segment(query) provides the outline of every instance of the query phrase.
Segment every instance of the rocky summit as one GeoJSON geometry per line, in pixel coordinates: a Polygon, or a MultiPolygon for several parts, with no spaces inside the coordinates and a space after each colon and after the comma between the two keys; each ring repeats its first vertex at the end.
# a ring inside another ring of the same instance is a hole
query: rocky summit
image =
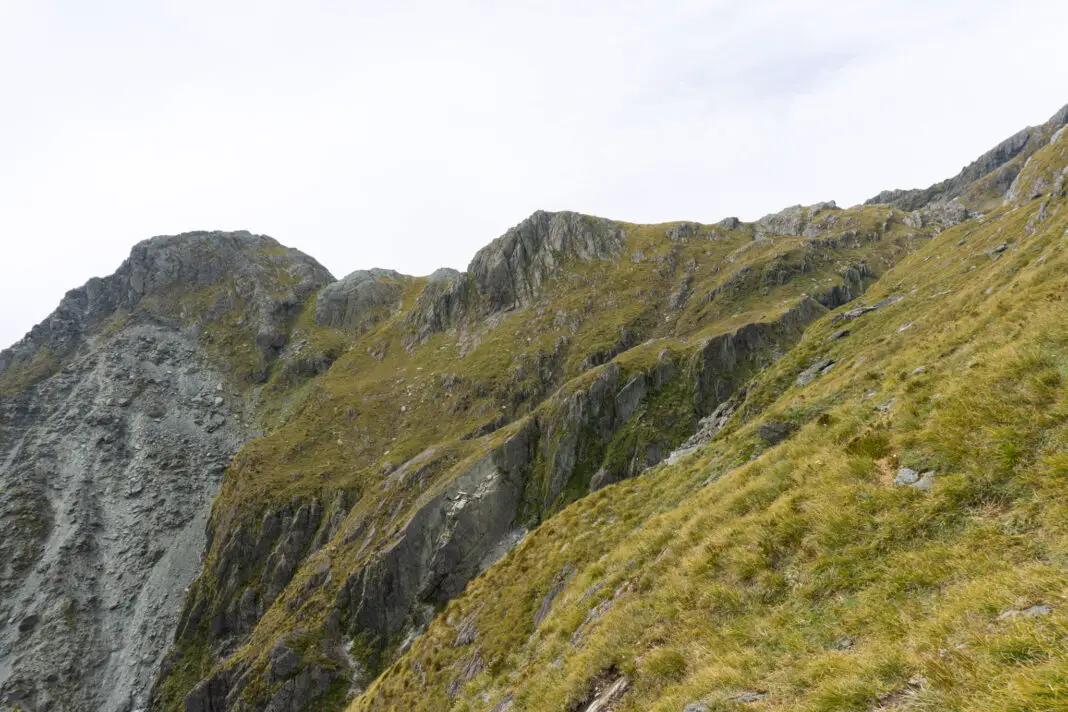
{"type": "Polygon", "coordinates": [[[759,219],[638,225],[573,213],[537,212],[476,253],[465,273],[444,268],[425,278],[370,268],[336,279],[313,259],[262,235],[210,232],[157,237],[138,244],[114,274],[69,292],[53,314],[0,356],[0,710],[32,712],[565,711],[859,710],[1068,710],[1068,207],[1068,106],[1042,125],[1022,130],[949,179],[925,189],[885,191],[861,206],[797,205],[759,219]]]}

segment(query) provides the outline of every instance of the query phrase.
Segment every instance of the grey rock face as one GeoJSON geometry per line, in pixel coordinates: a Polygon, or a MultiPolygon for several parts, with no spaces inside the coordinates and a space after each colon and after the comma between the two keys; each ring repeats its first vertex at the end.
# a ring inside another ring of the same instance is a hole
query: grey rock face
{"type": "Polygon", "coordinates": [[[239,303],[248,308],[250,347],[272,348],[289,312],[331,277],[316,262],[267,238],[243,233],[196,233],[154,239],[139,244],[115,274],[68,293],[56,312],[0,357],[0,370],[16,371],[45,352],[56,362],[53,370],[0,400],[0,619],[18,623],[0,627],[0,708],[65,712],[121,712],[146,706],[148,691],[179,618],[184,591],[200,570],[207,517],[224,472],[234,453],[251,434],[244,401],[225,390],[225,369],[200,345],[197,326],[239,303]],[[197,316],[175,313],[179,297],[223,285],[223,297],[197,316]],[[110,318],[121,310],[125,319],[114,324],[110,318]]]}
{"type": "MultiPolygon", "coordinates": [[[[425,496],[410,517],[341,585],[337,593],[330,634],[366,635],[384,640],[402,633],[423,630],[434,605],[454,598],[468,582],[506,553],[522,537],[516,522],[537,435],[537,424],[530,420],[503,443],[458,474],[441,493],[425,496]]],[[[241,591],[262,588],[262,584],[245,589],[250,569],[267,555],[263,548],[273,542],[284,542],[290,535],[268,537],[268,544],[258,545],[259,539],[234,540],[223,548],[233,552],[233,562],[219,572],[234,571],[227,581],[231,606],[216,607],[212,624],[213,635],[233,637],[249,631],[270,601],[259,603],[249,616],[241,616],[241,591]],[[221,615],[226,618],[223,629],[214,621],[221,615]]],[[[303,666],[293,685],[287,684],[281,693],[273,694],[262,709],[277,712],[302,710],[339,679],[350,682],[359,675],[340,654],[332,666],[303,666]]],[[[250,709],[240,700],[249,681],[247,665],[235,664],[219,670],[198,684],[185,699],[188,712],[250,709]]],[[[292,535],[298,532],[312,545],[298,548],[308,553],[322,547],[336,533],[336,526],[328,530],[310,524],[289,529],[292,535]]],[[[358,519],[341,535],[348,539],[374,538],[375,530],[358,519]]],[[[205,611],[194,608],[185,612],[180,628],[193,634],[205,611]]],[[[302,558],[298,553],[289,559],[296,565],[302,558]]],[[[284,640],[274,647],[280,651],[284,640]]]]}
{"type": "Polygon", "coordinates": [[[667,230],[666,235],[671,241],[676,242],[696,235],[700,232],[701,226],[699,223],[686,222],[675,225],[667,230]]]}
{"type": "Polygon", "coordinates": [[[226,466],[246,436],[242,411],[209,402],[221,377],[179,333],[147,325],[125,330],[118,338],[71,362],[61,373],[39,385],[32,398],[25,394],[0,406],[4,422],[0,445],[6,465],[0,472],[0,529],[0,560],[7,562],[0,574],[0,615],[21,621],[18,635],[13,627],[0,629],[0,691],[23,690],[21,705],[26,710],[127,710],[145,705],[148,690],[177,621],[184,589],[199,571],[207,515],[226,466]]]}
{"type": "Polygon", "coordinates": [[[458,279],[462,276],[462,273],[454,269],[448,268],[439,268],[428,276],[428,283],[445,283],[454,281],[458,279]]]}
{"type": "Polygon", "coordinates": [[[411,313],[406,318],[412,333],[408,344],[419,343],[433,334],[452,328],[467,317],[483,317],[494,313],[524,306],[540,295],[545,284],[558,274],[568,260],[591,260],[616,258],[626,245],[626,236],[622,227],[611,221],[568,212],[553,213],[538,211],[478,252],[472,260],[466,273],[458,273],[453,270],[439,270],[433,274],[411,313]]]}
{"type": "Polygon", "coordinates": [[[698,377],[695,383],[695,403],[701,417],[711,412],[720,404],[728,400],[755,373],[772,361],[775,353],[796,342],[800,338],[808,324],[826,313],[826,309],[812,298],[806,298],[773,322],[760,322],[746,325],[735,332],[712,338],[699,353],[696,364],[698,377]]]}
{"type": "Polygon", "coordinates": [[[591,260],[612,258],[620,254],[626,243],[623,228],[611,221],[568,212],[554,213],[539,211],[478,252],[467,270],[473,276],[478,293],[485,301],[484,311],[488,313],[520,306],[532,300],[546,281],[557,273],[567,259],[591,260]]]}
{"type": "Polygon", "coordinates": [[[838,221],[833,211],[839,210],[833,200],[808,206],[795,205],[776,213],[767,215],[759,219],[754,226],[758,238],[776,236],[794,236],[817,237],[836,225],[838,221]]]}
{"type": "Polygon", "coordinates": [[[936,225],[942,228],[952,227],[969,219],[970,215],[966,207],[958,202],[935,201],[905,216],[902,222],[915,229],[921,229],[929,225],[936,225]]]}
{"type": "Polygon", "coordinates": [[[325,287],[319,294],[316,304],[316,322],[322,326],[363,331],[398,307],[406,285],[412,279],[391,270],[373,269],[354,272],[344,278],[325,287]]]}

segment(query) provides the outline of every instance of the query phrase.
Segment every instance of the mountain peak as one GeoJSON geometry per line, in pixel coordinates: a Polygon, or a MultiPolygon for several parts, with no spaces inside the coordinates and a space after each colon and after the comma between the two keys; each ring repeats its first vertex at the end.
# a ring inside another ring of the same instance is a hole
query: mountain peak
{"type": "Polygon", "coordinates": [[[572,212],[547,212],[540,209],[475,254],[468,270],[473,277],[479,294],[486,300],[488,311],[498,311],[527,303],[535,298],[544,282],[558,271],[567,259],[589,260],[610,258],[619,255],[626,243],[625,233],[621,225],[613,221],[572,212]]]}
{"type": "Polygon", "coordinates": [[[133,312],[144,307],[157,316],[181,317],[177,307],[182,297],[210,287],[225,288],[236,299],[246,300],[260,313],[261,321],[271,321],[271,293],[283,288],[297,302],[334,278],[314,259],[297,250],[285,247],[272,238],[247,232],[196,231],[173,235],[161,235],[144,240],[134,246],[129,256],[113,274],[102,278],[94,277],[81,287],[69,291],[54,312],[12,347],[0,352],[0,377],[14,367],[28,364],[47,352],[49,362],[58,362],[70,354],[101,325],[118,312],[133,312]]]}

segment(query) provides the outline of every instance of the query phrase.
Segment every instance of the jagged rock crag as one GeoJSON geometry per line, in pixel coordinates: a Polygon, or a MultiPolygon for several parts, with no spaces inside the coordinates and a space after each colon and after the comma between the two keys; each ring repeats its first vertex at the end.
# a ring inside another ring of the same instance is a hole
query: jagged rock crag
{"type": "Polygon", "coordinates": [[[55,313],[0,358],[0,497],[0,707],[28,710],[122,711],[143,707],[181,609],[185,589],[199,572],[208,512],[229,461],[256,429],[234,370],[197,338],[202,327],[239,306],[250,327],[248,348],[266,360],[284,338],[287,313],[332,278],[318,263],[267,238],[243,233],[198,233],[141,242],[115,274],[69,293],[55,313]],[[186,298],[210,297],[208,314],[190,322],[181,314],[186,298]]]}
{"type": "Polygon", "coordinates": [[[1043,124],[1021,130],[975,160],[954,177],[923,189],[883,191],[869,200],[865,204],[887,204],[908,212],[933,209],[937,212],[954,211],[955,215],[951,224],[960,223],[964,218],[962,210],[981,211],[1004,198],[1032,155],[1048,143],[1052,135],[1068,123],[1068,106],[1064,106],[1043,124]]]}

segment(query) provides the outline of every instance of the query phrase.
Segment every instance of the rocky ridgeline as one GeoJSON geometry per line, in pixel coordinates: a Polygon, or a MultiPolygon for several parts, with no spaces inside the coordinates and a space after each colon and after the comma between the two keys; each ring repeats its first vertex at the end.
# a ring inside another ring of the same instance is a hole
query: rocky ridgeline
{"type": "Polygon", "coordinates": [[[885,204],[912,213],[913,222],[935,221],[947,226],[958,224],[967,218],[970,213],[982,212],[1006,199],[1013,201],[1019,199],[1012,188],[1031,156],[1048,144],[1052,136],[1068,123],[1068,106],[1064,106],[1043,124],[1021,130],[975,160],[954,177],[923,189],[883,191],[869,200],[865,204],[885,204]]]}
{"type": "MultiPolygon", "coordinates": [[[[163,709],[295,711],[322,703],[335,710],[369,678],[368,662],[384,662],[423,631],[436,610],[518,542],[531,526],[577,497],[692,452],[713,437],[731,417],[752,378],[796,344],[809,324],[861,295],[881,271],[910,249],[885,237],[907,233],[906,242],[969,218],[989,200],[1020,200],[1064,188],[1064,175],[1027,160],[1043,145],[1062,140],[1067,108],[1046,125],[1020,133],[953,178],[928,190],[880,193],[877,207],[840,210],[833,202],[788,208],[749,224],[730,218],[713,226],[677,223],[660,233],[669,248],[651,257],[664,281],[682,279],[670,295],[651,288],[639,298],[655,300],[654,323],[669,323],[687,308],[721,313],[730,326],[715,335],[659,347],[650,327],[620,330],[616,343],[582,354],[580,374],[563,380],[561,364],[572,346],[567,335],[558,338],[525,412],[492,420],[460,438],[481,448],[458,462],[447,457],[457,442],[437,443],[402,465],[383,467],[380,484],[362,493],[330,490],[248,509],[210,506],[235,455],[259,431],[259,416],[279,398],[277,371],[289,387],[328,372],[341,350],[354,345],[387,359],[386,349],[357,339],[384,324],[395,325],[410,352],[437,334],[489,333],[512,311],[552,310],[551,285],[576,266],[602,261],[622,269],[647,259],[629,244],[632,226],[573,213],[537,212],[477,253],[465,273],[441,269],[423,280],[380,269],[356,272],[337,282],[313,260],[268,238],[241,233],[193,233],[141,242],[115,274],[70,292],[53,315],[0,357],[0,705],[34,711],[163,709]],[[696,260],[682,264],[680,247],[729,235],[742,245],[715,267],[716,287],[700,294],[694,280],[696,260]],[[310,339],[305,314],[336,339],[329,354],[301,350],[310,339]],[[763,315],[733,322],[730,309],[755,295],[763,315]],[[734,260],[775,245],[777,240],[788,246],[763,262],[733,266],[734,260]],[[877,264],[842,257],[886,239],[877,264]],[[185,658],[189,650],[207,656],[206,666],[185,658]],[[270,612],[277,628],[259,629],[270,612]],[[780,287],[801,284],[784,299],[780,287]]],[[[791,436],[791,424],[770,422],[759,435],[769,445],[791,436]]],[[[817,362],[801,377],[814,380],[835,364],[817,362]]],[[[443,376],[436,397],[449,397],[452,380],[443,376]]],[[[589,302],[587,318],[595,320],[602,305],[589,302]]],[[[574,316],[560,311],[558,321],[567,327],[574,316]]]]}

